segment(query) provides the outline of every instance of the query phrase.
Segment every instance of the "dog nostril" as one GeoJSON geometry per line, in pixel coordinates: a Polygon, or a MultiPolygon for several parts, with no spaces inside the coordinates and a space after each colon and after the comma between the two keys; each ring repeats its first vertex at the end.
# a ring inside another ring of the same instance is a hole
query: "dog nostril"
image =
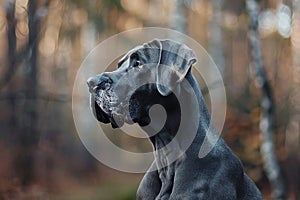
{"type": "Polygon", "coordinates": [[[98,88],[102,89],[100,90],[105,90],[109,89],[111,84],[107,82],[104,81],[102,82],[99,84],[98,83],[98,88]]]}
{"type": "Polygon", "coordinates": [[[96,89],[97,88],[102,90],[106,90],[110,88],[111,86],[112,80],[110,79],[111,78],[105,75],[103,75],[101,76],[90,77],[87,81],[87,84],[90,90],[92,90],[92,91],[96,89]]]}

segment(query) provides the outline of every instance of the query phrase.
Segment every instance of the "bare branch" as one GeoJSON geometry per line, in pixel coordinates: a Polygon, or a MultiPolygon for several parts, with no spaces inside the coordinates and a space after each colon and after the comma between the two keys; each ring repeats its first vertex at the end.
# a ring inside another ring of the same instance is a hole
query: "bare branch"
{"type": "MultiPolygon", "coordinates": [[[[52,102],[65,103],[71,102],[71,99],[69,95],[67,94],[58,94],[48,93],[44,93],[42,94],[38,94],[38,95],[34,97],[29,96],[25,97],[30,100],[36,100],[52,102]]],[[[24,99],[24,97],[22,94],[26,93],[23,91],[17,91],[19,92],[15,92],[9,95],[1,95],[0,97],[0,101],[3,101],[8,100],[12,98],[15,100],[22,99],[24,99]]]]}
{"type": "MultiPolygon", "coordinates": [[[[7,27],[8,49],[8,59],[6,71],[0,79],[0,89],[6,86],[6,84],[10,82],[16,71],[21,62],[25,61],[26,62],[27,62],[30,56],[31,51],[30,50],[31,44],[29,44],[29,41],[22,47],[17,51],[16,50],[16,28],[17,20],[15,17],[15,7],[16,1],[14,0],[8,0],[6,4],[6,13],[7,27]]],[[[33,17],[32,15],[32,22],[33,22],[36,21],[40,21],[47,16],[49,10],[48,8],[51,1],[52,0],[47,0],[42,7],[38,8],[34,15],[33,17]]],[[[30,13],[27,8],[23,8],[27,11],[29,17],[30,13]]],[[[34,26],[36,26],[32,23],[30,23],[34,26]]],[[[32,40],[34,40],[34,41],[38,38],[32,40]]],[[[35,36],[32,37],[35,38],[35,36]]],[[[37,35],[39,34],[38,32],[37,35]]]]}
{"type": "Polygon", "coordinates": [[[16,67],[16,54],[15,56],[16,48],[16,27],[15,8],[16,2],[15,0],[11,0],[6,2],[6,10],[7,30],[7,36],[8,46],[7,59],[8,57],[6,71],[3,76],[0,80],[0,88],[8,82],[12,77],[15,71],[16,67]]]}

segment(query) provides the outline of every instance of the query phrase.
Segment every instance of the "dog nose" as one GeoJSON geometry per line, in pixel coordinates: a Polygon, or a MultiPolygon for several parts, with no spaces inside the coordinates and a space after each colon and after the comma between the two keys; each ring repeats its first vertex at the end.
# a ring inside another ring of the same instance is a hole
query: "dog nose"
{"type": "Polygon", "coordinates": [[[96,77],[90,77],[87,81],[87,85],[91,88],[93,88],[97,85],[97,81],[96,77]]]}
{"type": "Polygon", "coordinates": [[[101,75],[100,77],[98,76],[89,78],[87,81],[87,83],[90,89],[94,89],[97,85],[97,88],[104,90],[109,88],[112,82],[111,78],[106,75],[101,75]]]}

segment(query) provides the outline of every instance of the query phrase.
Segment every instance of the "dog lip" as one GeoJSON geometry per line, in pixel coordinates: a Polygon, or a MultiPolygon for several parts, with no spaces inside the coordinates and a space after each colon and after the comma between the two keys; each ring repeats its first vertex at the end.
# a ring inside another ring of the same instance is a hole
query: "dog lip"
{"type": "Polygon", "coordinates": [[[98,109],[100,109],[102,113],[102,116],[108,120],[111,124],[112,128],[118,128],[124,125],[125,121],[127,121],[125,116],[122,114],[122,110],[119,110],[120,107],[117,105],[122,105],[124,106],[122,102],[120,102],[118,97],[113,94],[113,92],[109,90],[111,88],[107,88],[108,84],[106,84],[106,90],[102,89],[97,85],[93,87],[89,87],[89,90],[92,104],[91,104],[94,116],[96,117],[98,121],[103,122],[103,119],[99,118],[96,111],[98,109]]]}
{"type": "Polygon", "coordinates": [[[96,97],[94,93],[91,93],[90,96],[90,106],[93,114],[97,119],[97,111],[95,110],[100,109],[101,109],[101,110],[103,113],[104,114],[108,117],[111,117],[111,113],[109,113],[103,110],[98,104],[96,100],[97,97],[96,97]]]}

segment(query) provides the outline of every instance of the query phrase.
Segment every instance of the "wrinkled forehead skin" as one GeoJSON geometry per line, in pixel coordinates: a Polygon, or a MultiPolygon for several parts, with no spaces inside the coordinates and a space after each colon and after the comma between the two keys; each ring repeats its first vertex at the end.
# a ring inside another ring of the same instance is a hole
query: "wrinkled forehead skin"
{"type": "Polygon", "coordinates": [[[130,57],[134,55],[136,57],[144,64],[158,64],[160,60],[161,52],[161,45],[159,41],[155,40],[151,41],[142,45],[137,46],[131,50],[124,56],[119,60],[118,65],[120,67],[124,67],[124,65],[123,65],[126,61],[130,59],[130,57]]]}
{"type": "MultiPolygon", "coordinates": [[[[178,43],[172,40],[161,40],[155,39],[151,41],[143,44],[134,48],[127,53],[118,63],[118,69],[115,71],[122,74],[122,78],[119,78],[118,85],[123,84],[132,86],[141,86],[148,83],[156,83],[157,88],[162,95],[167,96],[176,86],[176,84],[181,82],[189,71],[190,67],[196,62],[196,57],[194,53],[190,48],[183,44],[178,43]],[[131,67],[137,62],[137,59],[141,65],[140,71],[131,67]]],[[[136,87],[132,89],[137,89],[136,87]]]]}
{"type": "Polygon", "coordinates": [[[160,50],[157,46],[151,47],[145,44],[143,45],[137,46],[128,52],[119,60],[118,65],[118,69],[111,74],[119,74],[112,77],[115,84],[113,88],[114,88],[114,93],[118,96],[121,101],[128,101],[128,98],[130,98],[134,92],[142,86],[148,84],[155,83],[156,77],[155,78],[156,67],[159,62],[160,56],[160,50]],[[132,66],[134,58],[138,60],[144,65],[141,69],[132,66]]]}
{"type": "MultiPolygon", "coordinates": [[[[170,67],[174,67],[174,70],[178,69],[182,65],[186,64],[190,59],[196,57],[194,53],[190,48],[183,44],[178,43],[172,40],[161,40],[155,39],[142,45],[137,46],[128,52],[124,57],[119,60],[119,66],[120,66],[134,54],[138,56],[140,61],[145,64],[160,64],[165,65],[170,67]]],[[[193,64],[194,63],[188,63],[193,64]]]]}

